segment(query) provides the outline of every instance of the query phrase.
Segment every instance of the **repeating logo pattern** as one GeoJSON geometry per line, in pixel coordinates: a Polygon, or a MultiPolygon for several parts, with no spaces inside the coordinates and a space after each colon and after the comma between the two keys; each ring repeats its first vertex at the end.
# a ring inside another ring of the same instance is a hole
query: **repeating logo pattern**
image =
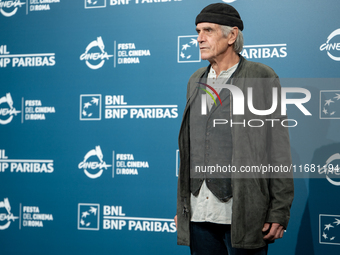
{"type": "Polygon", "coordinates": [[[106,0],[85,0],[85,9],[96,8],[105,8],[106,6],[106,0]]]}
{"type": "Polygon", "coordinates": [[[340,90],[321,90],[320,93],[320,119],[340,119],[340,90]]]}
{"type": "Polygon", "coordinates": [[[340,215],[332,215],[320,214],[319,217],[319,243],[324,244],[340,245],[340,215]]]}
{"type": "Polygon", "coordinates": [[[201,62],[201,58],[198,41],[197,40],[198,35],[191,35],[187,36],[178,36],[178,54],[177,59],[178,63],[186,63],[197,62],[201,62]]]}
{"type": "Polygon", "coordinates": [[[99,230],[100,225],[99,224],[100,205],[98,204],[79,203],[78,206],[78,229],[81,230],[99,230]]]}
{"type": "Polygon", "coordinates": [[[85,95],[80,95],[80,120],[84,121],[93,120],[101,120],[101,105],[102,103],[100,94],[87,94],[85,95]]]}
{"type": "Polygon", "coordinates": [[[13,213],[11,213],[11,207],[8,198],[4,198],[4,200],[0,202],[0,230],[4,230],[8,228],[11,224],[12,221],[13,223],[16,219],[20,218],[18,217],[13,215],[13,213]]]}
{"type": "Polygon", "coordinates": [[[340,48],[340,44],[339,40],[340,32],[340,28],[332,32],[327,38],[327,39],[326,43],[322,44],[320,47],[320,51],[326,51],[328,56],[333,60],[336,61],[340,61],[340,52],[339,54],[340,48]]]}

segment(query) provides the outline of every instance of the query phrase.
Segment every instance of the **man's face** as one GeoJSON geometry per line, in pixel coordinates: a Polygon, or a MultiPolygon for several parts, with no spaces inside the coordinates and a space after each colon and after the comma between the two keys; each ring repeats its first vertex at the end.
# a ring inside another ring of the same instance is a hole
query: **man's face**
{"type": "Polygon", "coordinates": [[[197,23],[196,30],[198,34],[198,38],[197,38],[200,47],[201,57],[204,60],[213,60],[226,53],[228,47],[229,36],[225,37],[219,25],[212,23],[205,22],[203,23],[197,23]]]}

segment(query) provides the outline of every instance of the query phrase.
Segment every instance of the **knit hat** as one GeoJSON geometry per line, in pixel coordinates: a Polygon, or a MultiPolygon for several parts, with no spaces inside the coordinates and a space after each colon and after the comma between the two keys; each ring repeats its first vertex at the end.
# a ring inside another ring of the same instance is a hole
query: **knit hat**
{"type": "Polygon", "coordinates": [[[223,3],[214,3],[216,4],[211,4],[204,8],[196,18],[195,24],[197,25],[198,23],[207,22],[234,27],[234,26],[238,27],[242,32],[243,28],[243,23],[241,19],[239,14],[235,8],[230,5],[223,3]]]}

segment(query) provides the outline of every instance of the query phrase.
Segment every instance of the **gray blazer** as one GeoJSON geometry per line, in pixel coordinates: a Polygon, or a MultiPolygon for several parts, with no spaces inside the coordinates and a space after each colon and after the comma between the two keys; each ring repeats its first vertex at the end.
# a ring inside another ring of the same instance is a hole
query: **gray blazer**
{"type": "MultiPolygon", "coordinates": [[[[272,122],[265,119],[284,119],[288,117],[281,114],[281,96],[279,79],[275,72],[269,67],[260,63],[250,62],[240,56],[240,61],[237,69],[232,77],[231,84],[235,85],[240,88],[245,96],[245,110],[244,115],[231,115],[234,122],[241,122],[245,121],[246,125],[233,125],[231,129],[233,142],[232,165],[239,169],[243,166],[286,166],[290,167],[291,163],[290,147],[288,129],[282,126],[279,121],[272,122]],[[247,104],[247,87],[253,87],[253,104],[256,109],[270,109],[272,105],[272,87],[278,88],[278,96],[277,109],[268,116],[258,116],[249,111],[247,104]],[[250,127],[247,122],[251,119],[261,119],[265,124],[259,128],[250,127]]],[[[263,236],[262,229],[265,222],[281,224],[286,229],[290,216],[290,210],[294,194],[293,172],[277,175],[246,174],[237,172],[232,174],[232,183],[233,199],[231,233],[232,246],[236,248],[255,249],[266,245],[263,236]]],[[[208,68],[200,68],[190,78],[187,89],[187,102],[184,112],[179,135],[180,165],[177,194],[177,244],[182,245],[190,245],[190,220],[191,216],[190,207],[190,144],[189,113],[190,105],[196,96],[198,91],[195,85],[204,75],[208,68]]],[[[232,97],[230,104],[232,108],[232,97]]]]}

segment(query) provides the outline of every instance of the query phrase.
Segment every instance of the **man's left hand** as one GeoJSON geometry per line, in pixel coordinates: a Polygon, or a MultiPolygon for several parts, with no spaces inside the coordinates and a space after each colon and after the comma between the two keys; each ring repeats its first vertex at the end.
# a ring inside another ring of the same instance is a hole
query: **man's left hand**
{"type": "Polygon", "coordinates": [[[265,223],[263,228],[262,231],[265,232],[269,230],[268,234],[263,237],[263,239],[269,241],[273,241],[276,239],[282,238],[284,233],[284,229],[283,226],[278,223],[265,223]]]}

